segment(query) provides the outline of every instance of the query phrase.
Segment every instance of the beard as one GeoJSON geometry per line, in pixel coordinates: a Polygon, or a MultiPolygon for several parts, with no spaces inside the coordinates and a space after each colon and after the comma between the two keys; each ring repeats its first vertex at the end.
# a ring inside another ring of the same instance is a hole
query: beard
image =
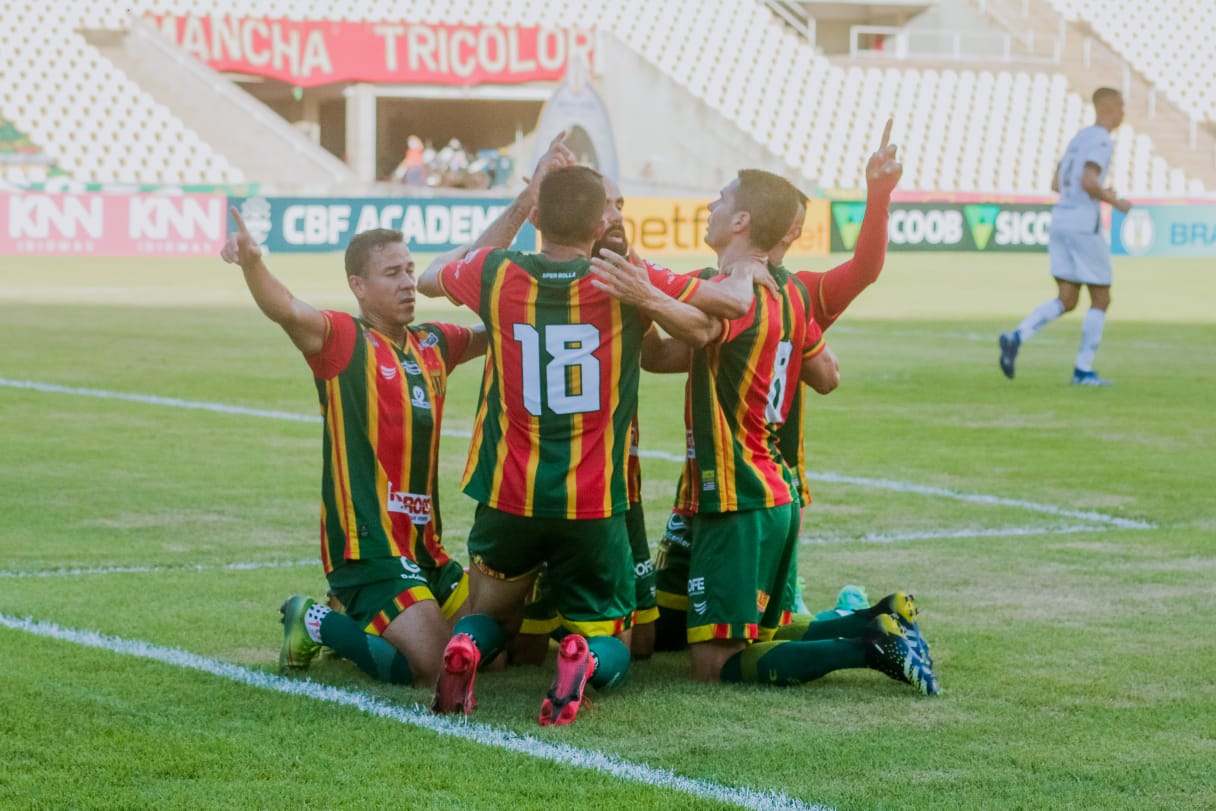
{"type": "Polygon", "coordinates": [[[623,227],[614,227],[608,231],[598,240],[594,244],[592,250],[592,256],[600,256],[601,249],[606,248],[622,256],[628,256],[629,246],[623,227]]]}

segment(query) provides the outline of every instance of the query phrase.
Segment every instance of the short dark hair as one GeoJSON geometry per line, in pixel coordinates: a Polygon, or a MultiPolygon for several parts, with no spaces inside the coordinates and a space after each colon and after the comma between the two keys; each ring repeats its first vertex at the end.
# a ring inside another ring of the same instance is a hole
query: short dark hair
{"type": "Polygon", "coordinates": [[[735,196],[735,211],[747,211],[751,218],[749,241],[755,248],[767,252],[777,245],[788,231],[795,215],[798,204],[798,191],[790,182],[778,175],[763,170],[745,169],[738,172],[739,182],[735,196]]]}
{"type": "Polygon", "coordinates": [[[344,260],[346,273],[348,277],[364,275],[368,258],[371,253],[387,244],[404,242],[404,237],[401,231],[390,229],[378,228],[359,233],[352,238],[345,252],[344,260]]]}
{"type": "Polygon", "coordinates": [[[605,203],[605,191],[602,175],[593,169],[583,166],[571,166],[553,169],[541,180],[537,204],[537,226],[543,236],[561,244],[574,244],[593,240],[602,219],[605,203]]]}
{"type": "Polygon", "coordinates": [[[1123,97],[1119,90],[1109,87],[1100,87],[1093,93],[1092,100],[1093,105],[1096,107],[1108,100],[1114,100],[1123,97]]]}

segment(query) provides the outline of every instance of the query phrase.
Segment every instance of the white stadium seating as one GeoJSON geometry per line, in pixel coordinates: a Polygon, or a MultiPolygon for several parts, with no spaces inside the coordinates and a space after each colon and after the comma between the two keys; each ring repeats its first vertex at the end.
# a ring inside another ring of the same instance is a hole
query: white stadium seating
{"type": "MultiPolygon", "coordinates": [[[[1092,110],[1059,73],[1014,70],[845,67],[834,64],[777,22],[762,2],[654,2],[650,0],[468,0],[371,0],[355,3],[338,0],[83,0],[49,4],[40,0],[9,0],[0,16],[0,79],[7,89],[0,110],[75,176],[86,179],[185,183],[242,181],[244,175],[114,67],[77,32],[83,29],[122,29],[132,14],[233,14],[301,19],[365,20],[408,19],[431,22],[495,22],[600,27],[742,129],[807,181],[825,188],[861,186],[865,156],[874,148],[886,117],[894,114],[907,188],[1043,194],[1067,139],[1092,119],[1092,110]]],[[[1148,139],[1126,126],[1118,132],[1112,183],[1126,194],[1179,195],[1202,189],[1165,164],[1148,139]]],[[[1051,0],[1066,10],[1149,6],[1152,0],[1051,0]]],[[[1212,110],[1214,79],[1210,71],[1183,93],[1212,110]]]]}
{"type": "Polygon", "coordinates": [[[1138,71],[1186,112],[1198,118],[1216,122],[1216,65],[1213,56],[1216,37],[1216,2],[1207,0],[1048,0],[1068,19],[1082,19],[1092,27],[1095,33],[1125,58],[1138,71]]]}

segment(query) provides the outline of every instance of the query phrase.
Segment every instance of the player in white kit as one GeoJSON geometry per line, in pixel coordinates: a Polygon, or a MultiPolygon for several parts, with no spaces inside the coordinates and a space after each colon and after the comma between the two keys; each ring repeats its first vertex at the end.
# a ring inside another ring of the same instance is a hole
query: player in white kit
{"type": "Polygon", "coordinates": [[[1052,187],[1061,196],[1054,208],[1049,237],[1050,270],[1058,285],[1058,296],[1035,308],[1014,331],[1000,334],[1000,366],[1006,377],[1013,379],[1015,360],[1021,345],[1050,322],[1076,307],[1082,285],[1088,287],[1091,305],[1083,321],[1081,342],[1072,378],[1074,384],[1096,386],[1111,385],[1093,370],[1093,360],[1100,343],[1110,296],[1112,272],[1109,248],[1100,228],[1100,205],[1104,201],[1125,214],[1132,204],[1104,186],[1113,147],[1110,133],[1121,125],[1124,115],[1124,101],[1118,90],[1100,87],[1094,94],[1095,124],[1079,131],[1070,142],[1053,178],[1052,187]]]}

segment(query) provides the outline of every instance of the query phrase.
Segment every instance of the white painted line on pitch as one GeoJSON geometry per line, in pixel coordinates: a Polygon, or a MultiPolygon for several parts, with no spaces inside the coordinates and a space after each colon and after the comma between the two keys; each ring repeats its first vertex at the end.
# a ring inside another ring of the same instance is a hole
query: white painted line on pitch
{"type": "Polygon", "coordinates": [[[1070,510],[1052,505],[982,494],[960,492],[948,489],[892,480],[848,476],[840,474],[807,472],[808,478],[815,481],[850,484],[905,493],[939,497],[980,504],[1018,508],[1052,515],[1101,523],[1126,529],[1153,529],[1157,526],[1148,522],[1111,516],[1099,512],[1070,510]]]}
{"type": "Polygon", "coordinates": [[[189,573],[218,570],[233,571],[245,571],[263,569],[314,566],[320,564],[318,559],[303,560],[235,563],[218,565],[199,564],[148,566],[119,566],[21,571],[0,571],[0,579],[12,579],[67,577],[91,575],[162,573],[171,573],[176,572],[189,573]]]}
{"type": "Polygon", "coordinates": [[[828,807],[804,802],[784,794],[728,786],[682,776],[668,770],[631,762],[612,755],[545,740],[484,724],[434,715],[419,705],[404,707],[358,691],[333,687],[307,680],[293,679],[145,642],[104,635],[97,632],[72,629],[52,623],[0,613],[0,626],[40,636],[210,674],[243,685],[355,708],[369,715],[424,729],[429,731],[555,763],[589,770],[620,779],[759,811],[770,809],[787,809],[791,811],[831,811],[828,807]]]}
{"type": "Polygon", "coordinates": [[[800,537],[800,544],[805,545],[834,545],[854,543],[884,544],[923,540],[939,540],[1042,535],[1065,535],[1105,531],[1108,527],[1096,524],[1059,527],[1018,526],[980,529],[935,530],[901,533],[869,533],[858,536],[817,537],[806,535],[800,537]]]}
{"type": "MultiPolygon", "coordinates": [[[[1052,505],[975,493],[969,493],[893,480],[867,478],[808,471],[809,480],[836,483],[843,483],[885,490],[946,498],[973,503],[1018,508],[1063,517],[1091,521],[1126,529],[1153,529],[1157,526],[1148,522],[1111,516],[1099,512],[1070,510],[1052,505]]],[[[85,388],[74,388],[60,385],[0,378],[0,386],[63,394],[121,400],[149,404],[300,422],[319,423],[321,417],[288,412],[248,408],[223,404],[85,388]]],[[[640,450],[640,457],[661,459],[677,463],[684,463],[686,456],[653,450],[640,450]]],[[[442,435],[460,438],[472,438],[468,431],[444,430],[442,435]]]]}

